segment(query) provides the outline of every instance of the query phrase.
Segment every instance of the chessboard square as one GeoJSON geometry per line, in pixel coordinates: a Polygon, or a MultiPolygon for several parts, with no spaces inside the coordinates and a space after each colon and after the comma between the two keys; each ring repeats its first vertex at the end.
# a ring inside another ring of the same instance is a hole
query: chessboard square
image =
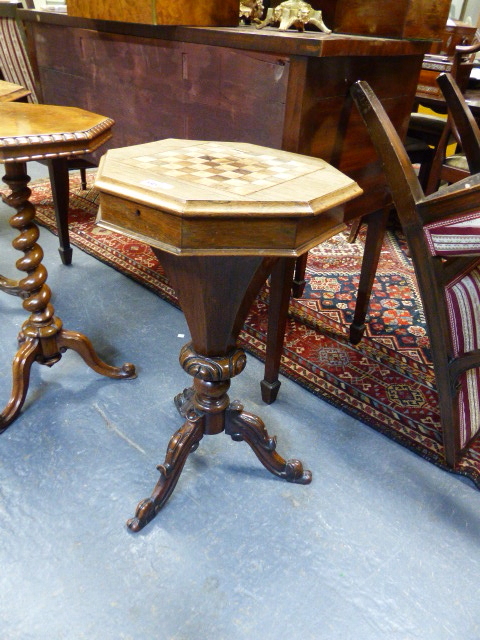
{"type": "Polygon", "coordinates": [[[223,171],[219,174],[222,176],[229,179],[241,179],[242,176],[237,173],[238,172],[232,171],[223,171]]]}
{"type": "Polygon", "coordinates": [[[193,182],[200,184],[204,186],[213,187],[217,187],[218,185],[218,181],[213,178],[203,177],[199,177],[197,178],[193,178],[192,181],[193,182]]]}
{"type": "Polygon", "coordinates": [[[180,177],[184,175],[184,171],[177,169],[171,169],[167,167],[163,169],[162,170],[162,174],[172,177],[180,177]]]}
{"type": "Polygon", "coordinates": [[[220,163],[222,164],[217,164],[218,169],[222,171],[223,172],[230,171],[234,171],[238,168],[237,167],[235,164],[227,163],[220,163]]]}
{"type": "Polygon", "coordinates": [[[212,175],[208,178],[211,180],[217,182],[224,182],[228,181],[228,178],[225,177],[220,174],[216,175],[212,175]]]}
{"type": "Polygon", "coordinates": [[[184,163],[180,162],[172,161],[168,161],[170,162],[166,162],[159,164],[159,166],[163,166],[170,169],[175,169],[180,170],[184,168],[184,163]]]}
{"type": "Polygon", "coordinates": [[[212,176],[212,172],[209,170],[194,170],[196,171],[189,172],[188,176],[189,175],[200,177],[210,177],[212,176]]]}
{"type": "Polygon", "coordinates": [[[269,174],[273,172],[278,171],[278,168],[272,167],[269,165],[254,165],[252,166],[251,167],[251,172],[263,175],[264,174],[269,174]]]}
{"type": "Polygon", "coordinates": [[[260,178],[260,174],[257,172],[254,173],[245,175],[242,176],[242,180],[247,183],[251,183],[260,178]]]}

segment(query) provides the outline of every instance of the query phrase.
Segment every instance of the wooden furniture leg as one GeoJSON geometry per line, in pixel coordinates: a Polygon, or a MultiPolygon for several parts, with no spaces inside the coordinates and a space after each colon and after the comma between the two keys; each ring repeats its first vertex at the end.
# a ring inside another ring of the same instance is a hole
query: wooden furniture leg
{"type": "Polygon", "coordinates": [[[389,207],[370,214],[366,218],[368,225],[361,271],[356,303],[353,321],[350,327],[350,332],[349,339],[352,344],[357,344],[361,339],[365,330],[365,320],[368,310],[374,280],[378,264],[389,215],[389,207]]]}
{"type": "Polygon", "coordinates": [[[262,400],[269,405],[275,401],[281,384],[278,378],[287,320],[292,285],[293,273],[297,262],[295,258],[283,258],[278,260],[272,271],[270,287],[270,296],[268,310],[268,324],[266,346],[264,377],[260,384],[262,400]]]}
{"type": "Polygon", "coordinates": [[[30,315],[23,325],[19,337],[19,348],[13,362],[12,371],[13,383],[11,396],[0,417],[0,433],[4,431],[18,415],[24,403],[28,389],[31,365],[35,362],[48,366],[52,366],[61,359],[63,353],[68,349],[74,350],[82,357],[86,364],[98,373],[113,378],[135,378],[135,367],[128,362],[120,368],[109,366],[98,357],[89,339],[80,333],[63,329],[61,320],[54,315],[54,309],[50,302],[51,292],[46,282],[48,273],[42,263],[43,252],[37,241],[39,237],[39,230],[34,221],[35,215],[35,206],[29,200],[31,192],[28,187],[29,177],[26,172],[26,164],[22,162],[10,162],[5,164],[6,174],[3,179],[12,192],[3,198],[4,202],[15,209],[16,213],[10,219],[10,225],[20,234],[12,241],[12,246],[24,254],[16,263],[17,268],[27,274],[18,282],[19,294],[23,299],[23,307],[30,315]]]}
{"type": "Polygon", "coordinates": [[[292,294],[294,298],[298,298],[302,297],[306,283],[305,278],[306,267],[308,258],[308,252],[306,252],[296,259],[294,276],[293,277],[292,294]]]}
{"type": "Polygon", "coordinates": [[[244,411],[240,402],[231,402],[227,393],[231,378],[242,372],[246,363],[245,351],[236,347],[236,340],[253,300],[268,276],[276,259],[257,257],[198,257],[181,257],[155,250],[176,292],[190,328],[192,341],[183,347],[180,354],[180,364],[186,372],[194,377],[193,387],[176,396],[175,405],[186,422],[170,439],[164,463],[157,467],[161,475],[150,497],[139,502],[134,517],[127,522],[128,528],[136,533],[155,517],[172,493],[189,454],[195,450],[204,435],[215,435],[224,431],[236,441],[246,441],[263,465],[273,474],[290,482],[308,484],[312,480],[311,471],[305,471],[300,461],[283,459],[276,451],[276,438],[270,437],[261,418],[244,411]],[[219,291],[224,297],[219,307],[219,291]]]}
{"type": "Polygon", "coordinates": [[[59,252],[63,265],[70,265],[72,261],[72,250],[69,240],[68,219],[69,197],[69,177],[68,160],[64,157],[59,157],[48,160],[48,168],[52,192],[52,196],[57,227],[59,242],[59,252]]]}

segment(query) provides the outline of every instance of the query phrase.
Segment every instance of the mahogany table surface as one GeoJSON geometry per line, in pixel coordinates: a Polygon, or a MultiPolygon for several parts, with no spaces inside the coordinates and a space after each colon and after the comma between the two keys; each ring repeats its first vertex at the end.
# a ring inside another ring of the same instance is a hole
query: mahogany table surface
{"type": "Polygon", "coordinates": [[[0,162],[23,162],[65,156],[83,155],[96,149],[111,137],[111,129],[114,123],[110,118],[73,107],[61,107],[49,105],[14,102],[0,102],[0,162]]]}

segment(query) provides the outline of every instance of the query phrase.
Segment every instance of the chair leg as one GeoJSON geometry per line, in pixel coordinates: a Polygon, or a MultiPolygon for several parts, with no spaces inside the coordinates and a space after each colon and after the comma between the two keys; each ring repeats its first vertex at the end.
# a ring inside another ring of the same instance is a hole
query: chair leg
{"type": "Polygon", "coordinates": [[[68,220],[69,202],[69,176],[67,160],[63,158],[57,158],[49,160],[48,165],[52,194],[60,247],[59,252],[63,264],[67,265],[71,264],[72,258],[72,251],[69,240],[68,220]]]}
{"type": "Polygon", "coordinates": [[[366,217],[368,225],[358,290],[353,322],[350,327],[350,334],[349,339],[352,344],[357,344],[362,338],[365,328],[365,320],[369,305],[372,290],[389,215],[389,207],[385,207],[384,209],[370,214],[366,217]]]}
{"type": "Polygon", "coordinates": [[[293,275],[295,266],[295,258],[282,258],[277,261],[271,275],[270,297],[268,311],[268,324],[266,346],[264,377],[260,384],[261,388],[262,400],[269,405],[274,402],[277,396],[280,385],[278,378],[287,320],[293,275]]]}
{"type": "Polygon", "coordinates": [[[363,217],[358,217],[352,224],[347,241],[349,244],[353,244],[356,240],[360,231],[362,223],[363,223],[363,217]]]}
{"type": "Polygon", "coordinates": [[[86,168],[81,168],[80,170],[81,182],[81,186],[82,190],[86,190],[88,188],[87,187],[86,168]]]}
{"type": "Polygon", "coordinates": [[[305,275],[308,256],[308,251],[303,254],[296,259],[294,275],[293,276],[292,294],[294,298],[301,298],[303,294],[306,282],[305,279],[305,275]]]}

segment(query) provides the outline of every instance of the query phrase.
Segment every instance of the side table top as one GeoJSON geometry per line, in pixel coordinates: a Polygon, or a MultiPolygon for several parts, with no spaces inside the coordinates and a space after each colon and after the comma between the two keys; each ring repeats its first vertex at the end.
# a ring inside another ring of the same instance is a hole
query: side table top
{"type": "Polygon", "coordinates": [[[23,161],[70,155],[81,155],[93,151],[111,137],[111,129],[114,124],[113,119],[78,108],[15,102],[0,102],[0,162],[23,161]]]}
{"type": "Polygon", "coordinates": [[[149,244],[173,253],[254,253],[259,251],[274,255],[298,255],[320,241],[316,237],[335,227],[343,226],[343,204],[363,192],[355,182],[323,160],[245,143],[197,141],[168,139],[125,148],[109,150],[102,159],[95,183],[102,195],[98,224],[138,238],[149,244]]]}

